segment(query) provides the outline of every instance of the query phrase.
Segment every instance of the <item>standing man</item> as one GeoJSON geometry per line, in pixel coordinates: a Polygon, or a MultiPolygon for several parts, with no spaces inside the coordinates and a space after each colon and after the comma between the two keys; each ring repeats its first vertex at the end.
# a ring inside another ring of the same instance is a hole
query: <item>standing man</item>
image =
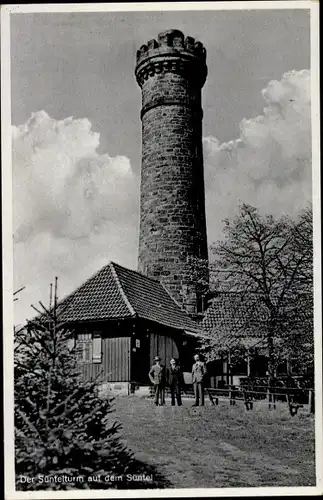
{"type": "Polygon", "coordinates": [[[170,361],[170,367],[167,374],[168,376],[168,384],[170,388],[171,396],[171,405],[175,407],[175,396],[178,406],[182,406],[181,393],[181,388],[183,384],[183,375],[181,371],[180,367],[176,359],[172,358],[170,361]]]}
{"type": "Polygon", "coordinates": [[[200,360],[200,357],[197,353],[194,357],[195,362],[192,367],[192,379],[194,391],[195,398],[195,402],[193,406],[199,406],[199,404],[204,407],[204,383],[207,371],[205,363],[200,360]]]}
{"type": "Polygon", "coordinates": [[[161,358],[157,355],[154,360],[154,364],[150,370],[149,375],[150,380],[154,386],[155,392],[155,404],[156,406],[165,404],[165,390],[166,378],[165,367],[161,365],[161,358]]]}

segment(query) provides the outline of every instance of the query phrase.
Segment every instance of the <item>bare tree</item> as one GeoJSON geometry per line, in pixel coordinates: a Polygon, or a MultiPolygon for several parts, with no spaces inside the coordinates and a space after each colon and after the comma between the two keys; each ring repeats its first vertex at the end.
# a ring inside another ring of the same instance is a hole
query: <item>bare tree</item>
{"type": "Polygon", "coordinates": [[[304,335],[308,344],[312,347],[313,341],[312,307],[308,307],[312,302],[312,229],[310,208],[303,211],[296,223],[288,217],[276,219],[269,215],[263,216],[254,208],[245,204],[240,207],[240,213],[232,220],[224,220],[224,239],[215,243],[211,248],[213,260],[210,265],[210,276],[213,288],[218,292],[236,293],[240,298],[241,303],[251,303],[250,307],[246,308],[244,325],[240,323],[241,335],[246,337],[256,332],[265,339],[268,351],[268,369],[269,381],[274,377],[276,366],[287,356],[299,351],[299,345],[304,345],[304,335]]]}

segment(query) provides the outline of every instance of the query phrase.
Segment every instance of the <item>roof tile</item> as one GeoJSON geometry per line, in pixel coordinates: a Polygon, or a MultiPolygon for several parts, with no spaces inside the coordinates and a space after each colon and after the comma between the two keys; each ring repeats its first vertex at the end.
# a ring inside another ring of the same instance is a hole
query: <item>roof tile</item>
{"type": "Polygon", "coordinates": [[[139,317],[165,325],[174,328],[196,332],[200,331],[197,324],[187,315],[171,297],[159,281],[148,277],[138,272],[130,270],[116,264],[111,264],[115,269],[122,287],[130,303],[139,317]]]}
{"type": "Polygon", "coordinates": [[[123,296],[119,286],[114,276],[111,264],[103,268],[88,280],[60,303],[58,313],[62,321],[80,321],[131,317],[135,314],[130,309],[123,296]]]}
{"type": "Polygon", "coordinates": [[[263,322],[266,322],[266,311],[261,303],[255,294],[235,293],[220,293],[215,297],[207,310],[202,323],[203,328],[212,338],[216,339],[223,346],[227,346],[241,343],[246,347],[250,347],[259,343],[265,336],[265,331],[263,327],[263,322]]]}
{"type": "Polygon", "coordinates": [[[140,273],[111,262],[99,271],[59,304],[59,312],[61,321],[70,322],[129,318],[136,315],[141,318],[156,322],[165,326],[200,334],[201,329],[179,306],[171,297],[161,283],[140,273]]]}

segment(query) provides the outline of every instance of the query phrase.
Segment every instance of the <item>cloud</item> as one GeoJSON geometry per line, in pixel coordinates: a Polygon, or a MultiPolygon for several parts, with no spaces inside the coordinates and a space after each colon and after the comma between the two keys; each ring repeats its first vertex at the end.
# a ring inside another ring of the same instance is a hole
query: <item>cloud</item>
{"type": "Polygon", "coordinates": [[[240,124],[240,134],[238,138],[221,144],[214,136],[204,138],[205,175],[206,183],[206,203],[210,243],[221,237],[222,219],[231,217],[236,213],[238,205],[243,202],[256,206],[263,212],[279,216],[285,213],[294,216],[311,198],[311,119],[310,96],[310,72],[307,70],[286,72],[280,81],[270,81],[262,93],[265,103],[262,114],[254,118],[242,120],[240,124]]]}
{"type": "MultiPolygon", "coordinates": [[[[100,138],[98,133],[92,132],[90,120],[69,118],[56,121],[44,111],[34,112],[25,124],[13,128],[14,255],[15,289],[26,286],[15,305],[16,324],[33,314],[30,304],[47,298],[49,285],[57,275],[59,279],[59,297],[70,292],[98,269],[113,259],[134,269],[137,259],[139,184],[127,157],[97,153],[100,138]]],[[[222,144],[213,136],[204,138],[206,201],[209,244],[221,237],[223,219],[234,215],[240,202],[246,202],[258,207],[264,212],[280,215],[284,213],[295,215],[311,197],[311,130],[310,107],[310,75],[308,70],[286,72],[280,81],[271,81],[262,92],[265,104],[262,115],[240,121],[240,137],[222,144]]]]}
{"type": "Polygon", "coordinates": [[[123,156],[111,157],[107,154],[98,155],[99,134],[92,131],[90,122],[86,119],[74,119],[70,117],[63,120],[55,120],[44,111],[34,112],[24,125],[13,127],[13,174],[15,286],[26,285],[26,290],[22,292],[16,304],[16,313],[20,321],[31,314],[30,302],[47,299],[49,284],[55,276],[59,276],[60,296],[70,291],[84,279],[110,260],[117,260],[132,265],[136,264],[137,225],[139,189],[137,179],[133,173],[129,159],[123,156]]]}

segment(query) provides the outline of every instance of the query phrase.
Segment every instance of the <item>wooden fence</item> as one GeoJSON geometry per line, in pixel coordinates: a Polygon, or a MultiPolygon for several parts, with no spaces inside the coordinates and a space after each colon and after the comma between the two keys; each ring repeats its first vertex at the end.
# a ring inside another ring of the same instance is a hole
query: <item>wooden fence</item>
{"type": "MultiPolygon", "coordinates": [[[[269,409],[275,409],[278,401],[287,402],[289,411],[292,416],[296,415],[299,409],[307,405],[310,413],[315,413],[314,394],[314,388],[308,388],[304,389],[302,388],[273,386],[269,388],[266,386],[254,386],[252,390],[242,386],[228,386],[225,388],[205,388],[205,392],[209,398],[212,405],[218,405],[220,401],[226,401],[231,405],[235,405],[237,401],[242,401],[247,410],[252,410],[255,402],[267,405],[269,409]]],[[[187,386],[183,391],[186,396],[194,397],[192,386],[187,386]]]]}
{"type": "MultiPolygon", "coordinates": [[[[296,415],[300,408],[307,407],[309,413],[315,414],[315,393],[314,388],[284,386],[252,385],[251,387],[240,385],[241,386],[228,385],[222,388],[205,387],[206,395],[209,399],[212,405],[219,405],[219,401],[223,401],[227,402],[231,405],[236,405],[236,401],[242,401],[247,411],[253,410],[254,403],[265,405],[270,409],[275,409],[277,401],[287,403],[289,411],[292,416],[296,415]]],[[[193,384],[187,384],[182,389],[183,396],[194,398],[193,384]]],[[[151,397],[154,393],[154,387],[150,385],[149,391],[151,397]]],[[[170,391],[169,387],[166,387],[166,392],[169,396],[170,391]]],[[[134,388],[132,392],[136,392],[134,388]]],[[[137,384],[133,383],[134,387],[137,384]]]]}

